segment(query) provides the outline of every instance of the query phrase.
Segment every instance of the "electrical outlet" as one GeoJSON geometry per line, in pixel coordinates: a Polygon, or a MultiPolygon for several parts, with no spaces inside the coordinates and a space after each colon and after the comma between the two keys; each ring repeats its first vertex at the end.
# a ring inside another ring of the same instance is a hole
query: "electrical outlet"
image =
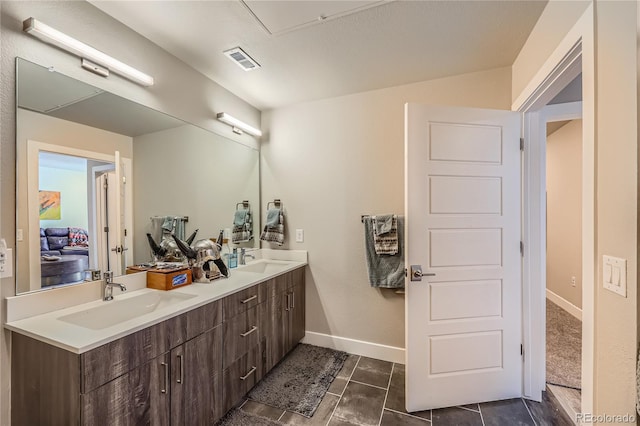
{"type": "Polygon", "coordinates": [[[577,277],[573,276],[571,278],[571,284],[574,288],[576,285],[576,278],[577,277]]]}
{"type": "Polygon", "coordinates": [[[23,229],[17,229],[16,236],[16,240],[19,242],[23,241],[23,229]]]}
{"type": "Polygon", "coordinates": [[[302,229],[296,229],[296,242],[298,242],[300,243],[304,241],[304,230],[302,229]]]}

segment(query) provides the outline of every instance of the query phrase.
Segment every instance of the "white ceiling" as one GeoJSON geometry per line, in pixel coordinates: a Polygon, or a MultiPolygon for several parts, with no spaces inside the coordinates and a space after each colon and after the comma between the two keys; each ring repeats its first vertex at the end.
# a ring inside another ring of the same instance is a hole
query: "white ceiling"
{"type": "Polygon", "coordinates": [[[182,0],[118,1],[88,0],[94,5],[144,36],[256,107],[262,110],[304,101],[325,98],[511,65],[546,4],[546,0],[402,1],[269,1],[265,0],[187,1],[182,0]],[[263,67],[250,72],[244,71],[221,52],[239,45],[263,67]]]}

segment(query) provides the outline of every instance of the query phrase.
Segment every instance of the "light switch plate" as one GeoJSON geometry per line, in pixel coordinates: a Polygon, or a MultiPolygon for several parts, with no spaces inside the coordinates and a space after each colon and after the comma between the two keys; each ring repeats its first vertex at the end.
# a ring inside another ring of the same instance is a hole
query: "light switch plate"
{"type": "Polygon", "coordinates": [[[298,242],[300,243],[304,241],[304,230],[302,229],[296,229],[296,242],[298,242]]]}
{"type": "Polygon", "coordinates": [[[603,287],[626,298],[627,296],[627,276],[626,259],[618,258],[605,255],[603,257],[603,287]]]}

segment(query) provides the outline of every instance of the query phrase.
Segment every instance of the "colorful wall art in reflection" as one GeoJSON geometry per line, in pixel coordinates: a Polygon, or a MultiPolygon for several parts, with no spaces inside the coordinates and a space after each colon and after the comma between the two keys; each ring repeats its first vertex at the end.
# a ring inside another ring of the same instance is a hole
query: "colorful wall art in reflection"
{"type": "Polygon", "coordinates": [[[61,220],[61,199],[59,191],[47,191],[39,190],[39,216],[40,220],[61,220]]]}

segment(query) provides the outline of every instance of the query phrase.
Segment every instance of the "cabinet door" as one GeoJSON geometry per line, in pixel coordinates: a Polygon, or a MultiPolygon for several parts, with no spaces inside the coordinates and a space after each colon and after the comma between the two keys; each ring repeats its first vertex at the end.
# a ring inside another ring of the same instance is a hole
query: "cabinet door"
{"type": "Polygon", "coordinates": [[[207,425],[214,424],[224,413],[222,409],[222,391],[221,387],[222,359],[221,349],[222,339],[222,327],[219,326],[171,350],[171,425],[207,425]]]}
{"type": "Polygon", "coordinates": [[[291,304],[289,312],[289,329],[290,349],[296,346],[305,336],[305,284],[303,279],[302,282],[298,282],[292,289],[290,298],[291,304]]]}
{"type": "Polygon", "coordinates": [[[145,424],[150,425],[170,425],[170,407],[169,396],[171,391],[169,377],[169,354],[164,354],[133,370],[81,396],[81,419],[83,425],[90,426],[103,424],[129,426],[145,424]]]}
{"type": "Polygon", "coordinates": [[[283,358],[286,353],[288,326],[287,297],[286,293],[278,293],[267,302],[267,306],[265,318],[266,355],[266,372],[272,368],[283,358]]]}

